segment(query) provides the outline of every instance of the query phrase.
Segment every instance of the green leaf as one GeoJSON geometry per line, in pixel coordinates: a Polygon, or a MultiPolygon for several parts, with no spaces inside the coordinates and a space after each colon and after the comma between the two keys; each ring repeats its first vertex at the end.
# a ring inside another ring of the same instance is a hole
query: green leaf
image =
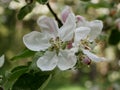
{"type": "Polygon", "coordinates": [[[40,85],[42,86],[37,90],[44,90],[44,89],[47,85],[51,79],[52,77],[52,73],[51,75],[49,75],[48,79],[42,84],[44,85],[40,85]]]}
{"type": "Polygon", "coordinates": [[[25,66],[21,65],[23,66],[18,66],[14,68],[13,68],[11,72],[13,73],[19,70],[21,70],[29,67],[27,66],[25,66]]]}
{"type": "Polygon", "coordinates": [[[18,70],[18,67],[16,67],[17,69],[10,73],[9,77],[7,77],[7,79],[4,85],[3,84],[4,90],[9,90],[11,87],[12,89],[12,87],[14,83],[21,75],[27,71],[28,71],[28,67],[20,68],[18,70]]]}
{"type": "Polygon", "coordinates": [[[19,2],[19,0],[15,0],[13,1],[19,2]]]}
{"type": "Polygon", "coordinates": [[[82,1],[86,1],[84,2],[89,1],[91,0],[89,0],[79,0],[82,1]]]}
{"type": "Polygon", "coordinates": [[[15,60],[28,57],[33,56],[36,52],[26,49],[27,50],[25,50],[17,55],[11,58],[10,60],[15,60]]]}
{"type": "Polygon", "coordinates": [[[21,8],[17,16],[19,20],[22,20],[26,15],[32,11],[35,4],[36,3],[30,3],[32,4],[27,4],[27,5],[21,8]]]}
{"type": "Polygon", "coordinates": [[[117,29],[113,29],[111,32],[109,39],[108,43],[109,41],[109,44],[114,45],[118,44],[120,40],[120,33],[117,29]]]}
{"type": "Polygon", "coordinates": [[[96,4],[89,2],[86,3],[88,9],[90,7],[97,8],[102,8],[100,7],[105,8],[110,8],[110,4],[109,6],[108,2],[104,1],[100,1],[100,2],[96,4]]]}
{"type": "Polygon", "coordinates": [[[37,52],[34,56],[31,64],[29,68],[31,70],[39,71],[39,69],[36,64],[37,60],[42,56],[44,55],[45,51],[39,51],[41,52],[37,52]]]}
{"type": "Polygon", "coordinates": [[[36,72],[38,73],[26,73],[20,76],[19,78],[14,84],[12,88],[12,90],[37,90],[41,87],[42,87],[43,84],[44,86],[44,82],[45,84],[47,80],[48,82],[51,78],[51,74],[43,74],[40,72],[36,72]]]}
{"type": "Polygon", "coordinates": [[[49,1],[47,0],[35,0],[39,3],[41,4],[45,4],[49,1]]]}

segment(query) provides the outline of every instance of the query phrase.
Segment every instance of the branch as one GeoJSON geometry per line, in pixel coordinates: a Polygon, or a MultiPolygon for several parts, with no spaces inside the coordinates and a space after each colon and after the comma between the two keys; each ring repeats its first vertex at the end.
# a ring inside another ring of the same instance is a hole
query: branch
{"type": "Polygon", "coordinates": [[[56,14],[52,9],[49,3],[46,4],[50,11],[53,15],[57,21],[59,25],[60,28],[62,25],[63,25],[61,21],[57,16],[56,14]]]}

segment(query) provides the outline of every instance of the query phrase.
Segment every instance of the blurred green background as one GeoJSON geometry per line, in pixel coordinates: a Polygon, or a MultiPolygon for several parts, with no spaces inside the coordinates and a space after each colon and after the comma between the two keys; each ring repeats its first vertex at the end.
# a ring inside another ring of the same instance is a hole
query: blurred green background
{"type": "MultiPolygon", "coordinates": [[[[86,19],[91,20],[98,19],[103,21],[104,25],[103,31],[99,37],[98,39],[100,40],[99,45],[96,46],[95,49],[98,55],[102,55],[108,59],[108,61],[95,64],[96,63],[94,63],[89,66],[85,65],[86,66],[81,66],[80,69],[76,70],[70,70],[62,72],[63,71],[57,71],[56,75],[55,75],[49,83],[45,90],[120,90],[120,0],[50,0],[50,4],[52,8],[58,16],[61,19],[60,14],[62,10],[66,5],[70,6],[75,14],[78,15],[84,16],[86,19]]],[[[0,74],[10,70],[9,69],[16,66],[17,65],[23,65],[27,63],[27,61],[31,60],[31,58],[26,58],[22,60],[12,61],[10,61],[10,58],[19,53],[25,49],[25,47],[22,40],[23,35],[24,35],[29,32],[35,30],[40,30],[36,22],[37,18],[42,15],[47,15],[51,17],[53,17],[53,16],[47,7],[47,6],[36,3],[36,5],[31,13],[28,14],[24,19],[25,20],[18,20],[17,17],[16,17],[20,8],[25,5],[25,1],[23,0],[18,0],[21,2],[16,2],[12,1],[9,6],[9,7],[0,6],[0,55],[5,54],[6,61],[4,67],[0,69],[0,74]]]]}

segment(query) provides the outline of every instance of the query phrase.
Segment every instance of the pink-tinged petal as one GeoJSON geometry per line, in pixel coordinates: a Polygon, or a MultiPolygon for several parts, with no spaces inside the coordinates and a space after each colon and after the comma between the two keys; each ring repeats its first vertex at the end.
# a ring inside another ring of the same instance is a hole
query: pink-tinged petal
{"type": "Polygon", "coordinates": [[[53,70],[56,66],[58,61],[58,57],[57,57],[55,52],[47,51],[46,52],[42,57],[40,57],[37,61],[37,66],[43,71],[48,71],[53,70]]]}
{"type": "Polygon", "coordinates": [[[65,70],[70,69],[74,67],[77,61],[76,56],[73,54],[75,53],[69,50],[60,50],[58,57],[59,61],[58,62],[58,68],[61,70],[65,70]]]}
{"type": "Polygon", "coordinates": [[[81,27],[82,25],[82,27],[87,26],[88,21],[85,21],[87,20],[83,17],[79,15],[76,16],[77,27],[81,27]]]}
{"type": "Polygon", "coordinates": [[[105,58],[103,57],[99,57],[92,53],[88,50],[83,50],[83,53],[87,55],[92,61],[97,62],[105,61],[105,58]]]}
{"type": "Polygon", "coordinates": [[[63,10],[61,14],[62,22],[64,23],[66,20],[68,16],[72,11],[71,11],[69,6],[66,6],[63,10]]]}
{"type": "Polygon", "coordinates": [[[89,26],[91,29],[90,33],[89,34],[89,40],[92,41],[95,39],[96,39],[97,36],[101,33],[103,26],[103,25],[102,21],[98,20],[94,20],[90,22],[89,21],[89,26]]]}
{"type": "Polygon", "coordinates": [[[71,15],[70,13],[66,21],[63,25],[58,32],[58,36],[60,37],[62,41],[68,41],[72,39],[73,38],[73,34],[76,26],[75,22],[75,18],[74,14],[71,13],[71,15]]]}
{"type": "Polygon", "coordinates": [[[51,44],[49,43],[50,37],[47,36],[49,35],[35,31],[34,31],[30,33],[29,33],[25,35],[24,34],[23,41],[27,48],[33,51],[38,51],[48,49],[46,48],[50,47],[51,44]]]}
{"type": "Polygon", "coordinates": [[[58,26],[56,21],[52,18],[50,18],[46,16],[41,16],[37,21],[37,22],[40,27],[42,31],[42,32],[46,32],[53,35],[53,37],[56,37],[58,33],[58,26]]]}
{"type": "Polygon", "coordinates": [[[5,62],[4,56],[3,54],[0,58],[0,69],[4,64],[4,60],[5,62]]]}
{"type": "Polygon", "coordinates": [[[76,29],[75,32],[74,44],[77,45],[75,44],[79,44],[79,43],[82,39],[86,39],[88,34],[89,34],[90,30],[90,28],[86,27],[80,27],[76,29]]]}

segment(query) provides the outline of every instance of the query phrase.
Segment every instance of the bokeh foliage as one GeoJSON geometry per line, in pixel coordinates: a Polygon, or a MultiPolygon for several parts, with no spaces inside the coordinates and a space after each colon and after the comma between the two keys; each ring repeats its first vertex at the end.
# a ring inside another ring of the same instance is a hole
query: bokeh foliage
{"type": "MultiPolygon", "coordinates": [[[[119,17],[120,19],[120,1],[118,0],[49,0],[50,4],[55,12],[58,16],[60,18],[60,14],[63,8],[67,5],[68,5],[72,8],[73,12],[77,15],[81,15],[85,17],[90,20],[99,19],[103,21],[104,25],[103,31],[101,35],[98,37],[98,41],[100,41],[99,45],[96,47],[96,51],[97,51],[99,56],[100,55],[105,56],[108,60],[107,62],[97,63],[99,64],[94,64],[94,63],[88,67],[86,66],[81,66],[78,70],[68,71],[63,72],[57,71],[53,78],[48,85],[45,90],[99,90],[119,90],[120,86],[120,69],[119,71],[120,65],[120,29],[115,22],[119,17]]],[[[43,4],[47,4],[47,0],[25,0],[28,1],[32,1],[30,2],[26,2],[25,5],[21,6],[17,8],[13,9],[12,6],[13,2],[12,4],[11,2],[9,7],[4,8],[0,5],[0,55],[5,54],[6,56],[6,61],[4,67],[0,69],[0,75],[3,75],[3,81],[0,82],[1,85],[5,82],[10,85],[12,84],[13,86],[13,90],[16,90],[16,86],[19,87],[20,85],[25,86],[28,88],[25,84],[20,82],[22,82],[22,80],[26,79],[26,83],[31,77],[32,79],[30,84],[32,89],[29,90],[37,89],[37,85],[41,85],[41,81],[40,79],[40,83],[36,84],[36,88],[32,87],[31,83],[36,82],[32,80],[36,80],[39,79],[33,75],[36,75],[41,78],[50,79],[48,78],[52,76],[48,73],[42,76],[37,72],[32,72],[32,70],[27,68],[30,64],[27,62],[31,62],[34,52],[27,50],[23,44],[22,39],[23,35],[31,31],[36,30],[40,30],[36,22],[37,18],[42,15],[47,15],[51,17],[53,17],[53,16],[49,10],[43,4]],[[17,77],[11,82],[7,82],[8,79],[4,80],[4,77],[17,77]],[[24,67],[17,67],[15,66],[20,66],[21,65],[24,67]],[[17,69],[15,70],[11,70],[16,67],[17,69]],[[13,81],[17,83],[13,85],[13,81]],[[39,2],[37,3],[37,5],[35,1],[39,2]],[[30,59],[28,56],[31,56],[30,59]],[[19,79],[15,79],[19,77],[19,79]],[[26,54],[27,51],[27,55],[26,54]]],[[[15,3],[17,3],[21,0],[16,0],[19,1],[15,3]]],[[[32,64],[33,66],[34,68],[34,64],[32,64]]]]}

